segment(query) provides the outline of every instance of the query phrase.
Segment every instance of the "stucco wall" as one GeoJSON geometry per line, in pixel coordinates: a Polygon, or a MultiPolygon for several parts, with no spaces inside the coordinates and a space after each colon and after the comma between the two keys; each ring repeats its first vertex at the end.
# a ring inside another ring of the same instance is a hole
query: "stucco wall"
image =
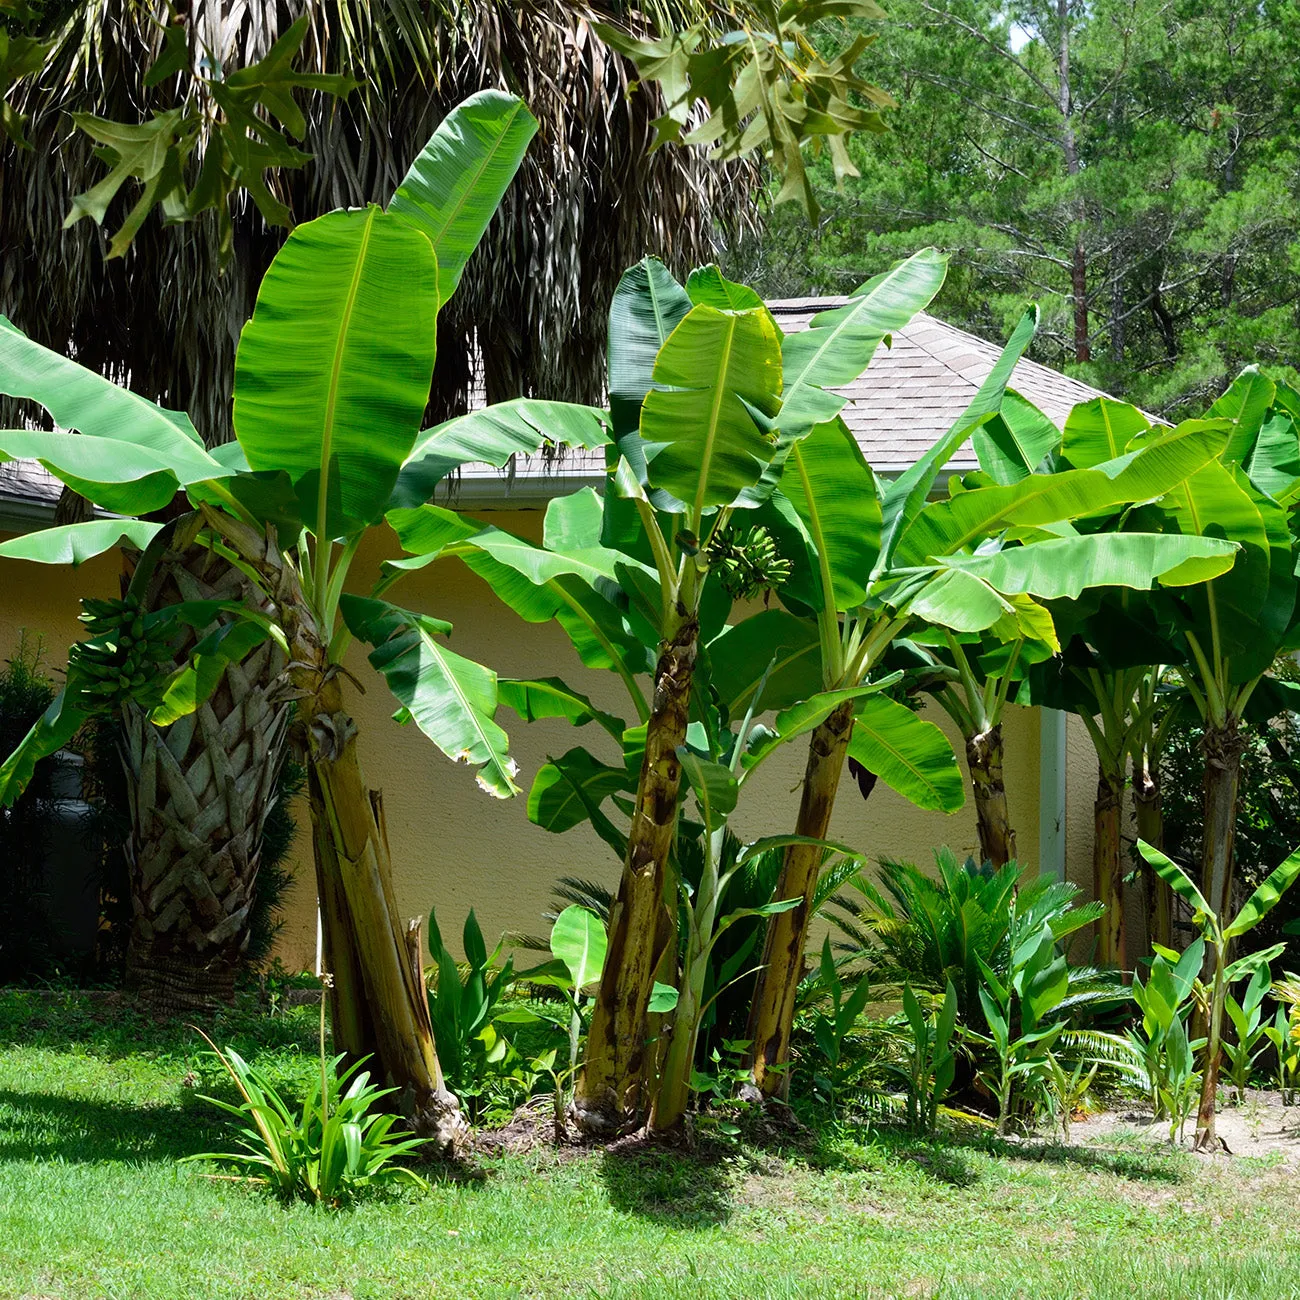
{"type": "MultiPolygon", "coordinates": [[[[458,936],[467,910],[473,905],[490,943],[505,930],[541,931],[553,883],[562,874],[615,883],[619,867],[604,844],[585,826],[556,837],[528,823],[524,798],[500,802],[479,791],[469,770],[448,761],[413,726],[401,727],[390,719],[395,703],[359,648],[353,647],[348,663],[367,691],[351,694],[367,777],[384,794],[400,908],[409,915],[425,914],[435,905],[445,937],[458,936]]],[[[526,624],[493,598],[482,582],[457,563],[440,562],[407,578],[392,594],[393,600],[453,621],[451,647],[491,665],[503,675],[562,677],[617,713],[627,709],[617,677],[583,670],[558,627],[526,624]]],[[[0,658],[10,655],[24,626],[45,636],[50,664],[61,665],[66,644],[77,636],[77,596],[111,593],[116,589],[117,559],[106,555],[74,571],[0,560],[0,658]]],[[[865,804],[847,781],[838,800],[831,835],[863,848],[870,856],[893,855],[928,864],[934,846],[946,842],[963,855],[976,849],[974,815],[970,805],[952,816],[922,812],[881,784],[865,804]]],[[[1038,852],[1039,725],[1034,711],[1010,708],[1006,722],[1006,780],[1022,860],[1036,868],[1038,852]]],[[[797,743],[772,761],[747,792],[735,825],[746,838],[789,831],[795,815],[804,752],[797,743]]],[[[1095,767],[1085,732],[1076,722],[1070,728],[1067,834],[1068,875],[1086,884],[1091,874],[1091,801],[1095,767]]],[[[526,725],[502,710],[525,791],[546,757],[580,743],[616,762],[614,742],[593,726],[577,731],[558,721],[526,725]]],[[[300,806],[295,885],[290,896],[279,954],[290,967],[311,967],[315,958],[316,928],[307,810],[300,806]]],[[[353,568],[355,590],[365,591],[386,554],[378,538],[363,548],[353,568]]],[[[540,511],[499,511],[490,521],[525,536],[540,537],[540,511]]],[[[942,711],[931,707],[926,714],[952,732],[942,711]]]]}

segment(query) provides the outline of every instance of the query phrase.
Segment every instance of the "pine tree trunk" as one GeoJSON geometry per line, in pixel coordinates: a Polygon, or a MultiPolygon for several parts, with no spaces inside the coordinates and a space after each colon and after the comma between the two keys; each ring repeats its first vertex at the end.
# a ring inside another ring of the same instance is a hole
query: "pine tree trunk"
{"type": "MultiPolygon", "coordinates": [[[[769,918],[764,952],[749,1023],[750,1061],[754,1082],[766,1096],[786,1096],[789,1088],[789,1048],[798,986],[803,974],[805,950],[812,911],[812,901],[824,852],[814,845],[790,845],[786,850],[774,899],[801,898],[800,906],[769,918]]],[[[826,838],[852,730],[853,704],[845,701],[811,735],[795,834],[814,838],[826,838]]]]}
{"type": "Polygon", "coordinates": [[[1016,834],[1010,824],[1003,772],[1003,737],[999,723],[988,730],[966,738],[966,752],[976,807],[980,857],[998,867],[1016,859],[1016,834]]]}
{"type": "Polygon", "coordinates": [[[1105,905],[1105,912],[1097,923],[1098,964],[1124,970],[1126,957],[1123,873],[1121,859],[1121,820],[1124,784],[1122,776],[1100,769],[1094,808],[1094,897],[1105,905]]]}
{"type": "Polygon", "coordinates": [[[326,959],[332,978],[331,1009],[338,1048],[355,1055],[374,1054],[374,1070],[399,1090],[399,1104],[415,1130],[444,1155],[456,1155],[468,1132],[455,1097],[445,1088],[436,1053],[424,979],[419,921],[401,923],[393,893],[391,857],[380,796],[366,785],[358,757],[356,725],[344,707],[339,671],[329,663],[326,647],[292,569],[283,563],[273,530],[264,535],[217,512],[204,509],[205,518],[246,562],[258,570],[274,603],[290,649],[288,675],[299,696],[298,727],[307,762],[317,877],[326,959]]]}
{"type": "Polygon", "coordinates": [[[675,908],[664,927],[666,865],[676,829],[681,776],[677,749],[685,740],[698,637],[698,622],[693,616],[684,621],[671,640],[661,644],[656,668],[652,707],[628,844],[618,893],[610,914],[608,946],[602,979],[593,1006],[584,1063],[575,1088],[574,1111],[579,1126],[591,1134],[617,1133],[639,1122],[651,1102],[645,1082],[654,1052],[647,1049],[647,1012],[655,971],[663,955],[665,935],[670,946],[676,943],[675,908]]]}
{"type": "MultiPolygon", "coordinates": [[[[1163,806],[1159,770],[1136,756],[1132,768],[1132,774],[1136,820],[1139,837],[1156,848],[1163,850],[1163,806]]],[[[1143,860],[1139,865],[1143,869],[1148,935],[1148,942],[1173,948],[1173,892],[1143,860]]]]}
{"type": "MultiPolygon", "coordinates": [[[[155,727],[134,704],[123,708],[122,762],[126,773],[131,825],[126,850],[133,913],[125,981],[153,1011],[180,1015],[234,1000],[235,978],[248,942],[266,816],[273,805],[292,712],[282,652],[266,641],[240,663],[229,665],[215,693],[194,713],[165,728],[155,727]]],[[[164,555],[144,597],[145,610],[185,600],[250,600],[252,587],[243,574],[205,548],[192,546],[164,555]]],[[[177,663],[201,634],[190,633],[177,663]]]]}

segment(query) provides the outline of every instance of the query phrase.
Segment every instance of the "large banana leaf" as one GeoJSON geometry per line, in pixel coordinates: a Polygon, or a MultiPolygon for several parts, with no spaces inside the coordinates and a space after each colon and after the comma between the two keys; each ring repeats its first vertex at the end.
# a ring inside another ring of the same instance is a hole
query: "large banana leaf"
{"type": "Polygon", "coordinates": [[[54,351],[33,342],[4,317],[0,316],[0,393],[35,401],[47,410],[58,428],[135,444],[176,458],[203,455],[202,440],[185,413],[166,410],[54,351]]]}
{"type": "Polygon", "coordinates": [[[1022,317],[999,358],[963,413],[948,432],[933,445],[916,463],[887,486],[882,503],[882,537],[878,570],[893,563],[895,547],[914,516],[924,505],[941,470],[975,428],[1000,407],[1013,371],[1033,337],[1038,325],[1038,309],[1031,306],[1022,317]]]}
{"type": "Polygon", "coordinates": [[[437,257],[439,305],[446,303],[458,286],[466,263],[483,236],[539,125],[520,98],[494,90],[483,90],[465,100],[446,116],[412,164],[389,204],[389,211],[422,231],[432,243],[437,257]]]}
{"type": "Polygon", "coordinates": [[[409,223],[374,208],[334,212],[298,227],[285,242],[261,284],[253,317],[243,329],[236,360],[234,415],[235,430],[253,471],[287,471],[300,496],[306,527],[326,538],[355,533],[375,520],[386,505],[401,467],[412,450],[428,397],[436,349],[437,265],[430,241],[409,223]]]}
{"type": "Polygon", "coordinates": [[[26,788],[32,777],[38,761],[55,753],[65,746],[91,715],[74,702],[80,696],[81,684],[71,677],[69,681],[0,767],[0,808],[12,806],[26,788]]]}
{"type": "Polygon", "coordinates": [[[192,458],[184,449],[179,457],[112,438],[90,437],[67,433],[26,430],[4,430],[0,432],[0,460],[34,458],[59,479],[101,507],[122,514],[143,514],[160,509],[171,501],[179,487],[194,476],[212,480],[228,472],[200,453],[192,458]]]}
{"type": "Polygon", "coordinates": [[[1103,533],[1039,541],[1025,546],[1012,546],[991,554],[951,556],[942,560],[944,566],[980,578],[1002,594],[1026,594],[1043,599],[1077,598],[1087,587],[1120,586],[1146,591],[1167,574],[1178,585],[1203,582],[1231,569],[1238,549],[1235,543],[1215,538],[1146,533],[1103,533]]]}
{"type": "Polygon", "coordinates": [[[739,717],[748,708],[759,685],[763,684],[762,709],[784,709],[821,691],[824,682],[818,631],[814,624],[780,609],[763,610],[725,629],[708,645],[713,683],[730,718],[739,717]]]}
{"type": "Polygon", "coordinates": [[[440,640],[450,629],[449,623],[407,611],[380,600],[344,594],[338,605],[349,630],[373,648],[368,660],[383,676],[408,717],[451,759],[480,767],[475,779],[482,788],[501,799],[521,792],[513,779],[518,768],[508,756],[508,736],[493,720],[498,703],[496,673],[447,649],[440,640]]]}
{"type": "Polygon", "coordinates": [[[645,671],[647,651],[643,643],[628,631],[621,615],[605,593],[615,593],[617,565],[636,563],[599,545],[600,499],[587,490],[550,503],[545,526],[545,541],[572,547],[566,554],[537,546],[432,504],[416,509],[391,511],[387,517],[410,558],[393,562],[392,569],[418,568],[442,556],[458,558],[492,588],[494,596],[531,623],[557,618],[587,667],[622,670],[631,675],[645,671]]]}
{"type": "Polygon", "coordinates": [[[1034,473],[1061,441],[1061,433],[1047,416],[1013,390],[1007,389],[999,408],[972,432],[972,444],[982,470],[998,484],[1010,485],[1034,473]]]}
{"type": "Polygon", "coordinates": [[[1217,646],[1232,662],[1232,680],[1246,680],[1265,670],[1281,644],[1295,605],[1292,547],[1285,511],[1254,488],[1242,473],[1215,462],[1202,469],[1164,503],[1182,534],[1219,536],[1236,542],[1242,547],[1231,570],[1203,587],[1180,593],[1176,608],[1181,622],[1195,631],[1202,646],[1217,646]]]}
{"type": "Polygon", "coordinates": [[[501,469],[513,456],[535,454],[547,445],[592,449],[608,444],[612,433],[608,415],[599,409],[569,403],[520,398],[491,405],[454,418],[420,433],[398,476],[387,508],[414,508],[429,500],[438,484],[450,473],[465,464],[484,463],[501,469]]]}
{"type": "Polygon", "coordinates": [[[849,745],[848,755],[920,808],[954,812],[963,805],[965,797],[964,783],[953,750],[942,730],[899,703],[881,694],[865,699],[857,713],[849,745]]]}
{"type": "Polygon", "coordinates": [[[1120,504],[1160,497],[1215,461],[1226,443],[1226,428],[1219,422],[1190,421],[1144,444],[1140,450],[1087,470],[1068,470],[1029,476],[1010,485],[974,489],[922,508],[910,522],[896,548],[896,564],[915,565],[962,550],[1005,525],[1041,525],[1088,516],[1120,504]]]}
{"type": "Polygon", "coordinates": [[[881,517],[875,477],[854,437],[841,418],[836,417],[790,448],[781,482],[783,492],[801,519],[817,558],[822,588],[829,584],[834,609],[842,611],[857,607],[865,598],[866,586],[879,552],[881,517]]]}
{"type": "Polygon", "coordinates": [[[515,711],[524,721],[531,722],[548,718],[563,718],[572,725],[580,727],[594,721],[618,741],[626,729],[626,722],[600,709],[586,696],[574,690],[558,678],[550,677],[535,680],[499,679],[498,694],[500,702],[515,711]]]}
{"type": "MultiPolygon", "coordinates": [[[[634,787],[634,781],[624,767],[612,767],[597,760],[584,749],[574,748],[558,758],[553,758],[539,770],[529,794],[528,803],[528,820],[549,831],[560,834],[588,819],[609,843],[610,837],[604,829],[614,830],[600,811],[600,803],[614,795],[630,792],[634,787]]],[[[611,845],[618,851],[626,846],[621,837],[611,845]]]]}
{"type": "Polygon", "coordinates": [[[780,339],[766,310],[731,313],[701,305],[692,309],[667,339],[656,360],[652,378],[661,386],[648,392],[641,410],[641,437],[648,444],[660,444],[648,467],[648,483],[687,504],[691,526],[697,530],[706,509],[733,504],[744,489],[757,483],[775,451],[775,437],[766,423],[778,410],[781,381],[780,339]]]}
{"type": "Polygon", "coordinates": [[[660,349],[693,306],[689,295],[657,258],[647,257],[623,273],[611,302],[608,325],[608,390],[615,437],[621,441],[639,430],[642,403],[653,385],[654,365],[660,349]]]}
{"type": "Polygon", "coordinates": [[[1207,418],[1225,419],[1231,422],[1232,432],[1224,457],[1226,464],[1240,464],[1247,460],[1274,399],[1276,390],[1274,383],[1258,371],[1257,367],[1251,366],[1243,370],[1226,392],[1219,397],[1207,413],[1207,418]]]}
{"type": "Polygon", "coordinates": [[[0,543],[0,558],[27,560],[40,563],[78,565],[117,546],[124,539],[136,548],[143,549],[164,525],[140,520],[122,520],[110,519],[53,527],[21,535],[0,543]]]}
{"type": "Polygon", "coordinates": [[[839,415],[847,398],[827,390],[850,383],[866,370],[882,338],[901,328],[930,303],[943,284],[948,258],[933,248],[925,248],[860,287],[846,305],[816,314],[807,329],[787,335],[782,342],[784,385],[780,424],[782,439],[797,438],[839,415]]]}
{"type": "Polygon", "coordinates": [[[1132,439],[1151,427],[1150,422],[1137,408],[1104,396],[1100,396],[1089,401],[1075,405],[1066,420],[1061,447],[1061,460],[1067,468],[1086,469],[1119,458],[1128,450],[1132,439]]]}

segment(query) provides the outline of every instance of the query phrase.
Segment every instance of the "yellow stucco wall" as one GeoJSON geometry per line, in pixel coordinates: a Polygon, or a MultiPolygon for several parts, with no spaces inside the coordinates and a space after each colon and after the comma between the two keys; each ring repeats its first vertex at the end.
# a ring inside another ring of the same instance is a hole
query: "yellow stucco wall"
{"type": "MultiPolygon", "coordinates": [[[[401,910],[420,916],[435,905],[445,937],[458,936],[467,910],[473,905],[490,943],[505,930],[541,931],[554,879],[569,874],[615,884],[619,867],[604,844],[585,826],[558,837],[528,823],[524,798],[500,802],[481,792],[468,769],[450,763],[414,728],[391,721],[394,700],[355,646],[348,663],[367,691],[351,695],[368,779],[384,796],[401,910]]],[[[558,627],[526,624],[494,599],[481,581],[457,563],[439,562],[411,576],[391,594],[394,600],[453,621],[452,648],[513,676],[561,676],[608,708],[625,713],[625,696],[616,676],[583,670],[558,627]]],[[[76,571],[0,560],[0,658],[11,654],[23,627],[45,636],[49,662],[61,665],[66,644],[77,636],[77,597],[114,592],[119,561],[105,555],[76,571]]],[[[971,805],[951,816],[922,812],[881,784],[865,804],[847,780],[837,803],[831,836],[861,847],[873,858],[889,854],[929,864],[933,847],[946,842],[963,855],[976,849],[975,826],[971,805]]],[[[1038,866],[1039,727],[1036,712],[1011,708],[1005,723],[1007,788],[1022,861],[1038,866]]],[[[735,824],[745,838],[788,832],[795,816],[804,750],[796,744],[772,761],[747,792],[735,824]]],[[[614,743],[594,726],[578,731],[558,721],[525,724],[503,709],[524,790],[548,755],[582,743],[613,762],[619,758],[614,743]]],[[[1095,769],[1086,735],[1078,724],[1071,727],[1067,845],[1070,876],[1086,884],[1091,872],[1091,801],[1095,769]]],[[[310,967],[314,963],[316,927],[307,809],[301,806],[295,888],[291,891],[279,953],[290,967],[310,967]]],[[[386,553],[377,539],[363,548],[353,567],[354,590],[366,590],[386,553]]],[[[540,537],[540,511],[498,511],[491,522],[525,536],[540,537]]],[[[943,712],[932,706],[927,714],[953,734],[943,712]]]]}

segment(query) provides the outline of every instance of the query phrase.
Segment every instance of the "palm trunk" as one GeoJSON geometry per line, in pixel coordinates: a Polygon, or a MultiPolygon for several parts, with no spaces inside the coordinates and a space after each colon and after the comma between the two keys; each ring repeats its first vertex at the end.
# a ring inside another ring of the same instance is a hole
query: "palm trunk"
{"type": "MultiPolygon", "coordinates": [[[[282,653],[267,641],[241,663],[229,665],[216,691],[196,712],[165,728],[155,727],[136,705],[124,707],[121,756],[127,780],[131,827],[125,848],[133,912],[125,981],[151,1009],[162,1014],[184,1014],[233,1000],[237,973],[248,942],[265,821],[273,805],[292,711],[282,653]]],[[[166,552],[160,561],[143,598],[147,610],[184,600],[252,600],[252,584],[236,568],[199,546],[166,552]]],[[[176,662],[182,662],[199,634],[191,633],[176,662]]]]}
{"type": "MultiPolygon", "coordinates": [[[[801,898],[799,906],[769,918],[765,947],[749,1023],[751,1067],[755,1084],[768,1096],[786,1096],[789,1088],[788,1058],[797,989],[802,975],[814,892],[824,852],[813,844],[787,846],[775,895],[777,899],[801,898]]],[[[812,732],[795,834],[822,840],[826,838],[852,729],[853,703],[845,701],[812,732]]]]}
{"type": "Polygon", "coordinates": [[[1202,889],[1212,908],[1221,916],[1229,914],[1233,884],[1235,825],[1241,762],[1245,743],[1239,732],[1237,719],[1230,715],[1225,725],[1207,727],[1201,743],[1205,758],[1205,769],[1203,789],[1204,827],[1202,874],[1202,889]]]}
{"type": "Polygon", "coordinates": [[[648,1104],[646,1076],[653,1052],[647,1053],[647,1009],[666,934],[670,945],[676,942],[676,925],[664,929],[666,865],[676,830],[681,773],[677,750],[685,740],[698,637],[698,621],[690,616],[670,640],[661,644],[656,670],[652,708],[628,844],[618,895],[611,909],[608,946],[602,979],[593,1006],[585,1060],[575,1088],[574,1109],[579,1126],[591,1133],[616,1133],[639,1121],[648,1104]]]}
{"type": "Polygon", "coordinates": [[[1016,859],[1016,834],[1010,823],[1003,773],[1003,737],[1000,723],[966,739],[966,752],[976,808],[979,848],[982,859],[1000,867],[1016,859]]]}
{"type": "Polygon", "coordinates": [[[1124,785],[1123,775],[1109,772],[1100,767],[1094,808],[1094,895],[1106,908],[1097,924],[1098,964],[1124,969],[1126,959],[1123,872],[1121,860],[1121,821],[1124,785]]]}
{"type": "Polygon", "coordinates": [[[259,571],[275,605],[290,648],[289,677],[300,695],[299,724],[307,759],[317,878],[327,965],[332,968],[331,1008],[338,1047],[352,1054],[374,1054],[377,1071],[399,1090],[400,1105],[416,1133],[429,1139],[442,1154],[454,1154],[468,1132],[455,1098],[445,1087],[437,1058],[424,980],[418,920],[402,925],[393,894],[391,857],[379,794],[367,787],[359,761],[356,724],[344,708],[339,671],[329,663],[324,642],[292,569],[282,563],[273,531],[266,536],[205,508],[205,518],[248,563],[259,571]]]}
{"type": "MultiPolygon", "coordinates": [[[[1163,850],[1163,816],[1162,793],[1159,770],[1144,757],[1135,756],[1132,767],[1132,776],[1136,820],[1139,837],[1156,848],[1163,850]]],[[[1142,862],[1148,934],[1148,941],[1169,948],[1173,948],[1173,892],[1143,860],[1142,862]]]]}

